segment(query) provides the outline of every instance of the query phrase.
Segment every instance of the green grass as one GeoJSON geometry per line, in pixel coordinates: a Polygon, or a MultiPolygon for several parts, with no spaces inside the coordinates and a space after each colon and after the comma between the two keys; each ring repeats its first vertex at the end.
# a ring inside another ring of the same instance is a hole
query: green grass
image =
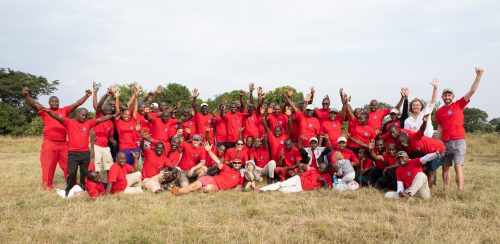
{"type": "MultiPolygon", "coordinates": [[[[290,194],[272,193],[260,194],[229,191],[212,194],[196,193],[174,198],[168,193],[157,195],[149,194],[108,197],[93,201],[86,198],[61,199],[53,192],[47,192],[42,189],[40,176],[39,153],[41,138],[0,138],[0,193],[1,197],[0,206],[1,215],[0,236],[1,243],[121,243],[125,242],[139,243],[204,242],[229,243],[272,242],[277,243],[294,242],[322,243],[345,242],[370,243],[390,242],[405,243],[411,242],[452,243],[499,243],[500,210],[498,206],[500,199],[499,179],[500,167],[498,135],[470,135],[469,140],[468,157],[465,168],[465,189],[462,193],[453,189],[448,192],[443,191],[440,177],[429,201],[417,199],[408,202],[384,200],[383,194],[373,189],[366,188],[353,192],[335,193],[325,189],[317,191],[290,194]]],[[[59,168],[55,178],[56,189],[65,187],[59,168]]]]}

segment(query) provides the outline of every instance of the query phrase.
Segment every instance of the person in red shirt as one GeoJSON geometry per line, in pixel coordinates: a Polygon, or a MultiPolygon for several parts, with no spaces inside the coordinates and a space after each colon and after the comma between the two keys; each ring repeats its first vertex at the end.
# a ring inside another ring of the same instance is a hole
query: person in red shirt
{"type": "Polygon", "coordinates": [[[144,163],[142,169],[142,174],[143,185],[150,191],[154,193],[159,193],[163,190],[160,183],[160,178],[162,178],[165,173],[176,174],[180,177],[180,174],[173,163],[169,160],[164,152],[166,148],[162,142],[157,142],[154,149],[145,148],[144,143],[144,138],[140,142],[140,147],[144,155],[144,163]]]}
{"type": "Polygon", "coordinates": [[[78,167],[80,167],[80,182],[82,189],[85,189],[85,178],[87,174],[88,165],[90,161],[89,136],[90,130],[93,127],[102,122],[112,119],[116,115],[109,115],[93,120],[87,120],[88,112],[85,108],[79,108],[76,113],[76,119],[71,119],[62,117],[48,109],[45,110],[50,116],[65,126],[68,132],[68,172],[66,192],[66,197],[75,184],[78,167]]]}
{"type": "Polygon", "coordinates": [[[236,141],[236,147],[227,149],[225,153],[225,161],[228,162],[233,163],[234,168],[236,169],[240,169],[240,168],[245,166],[245,162],[248,161],[248,154],[244,149],[243,151],[244,145],[243,141],[240,139],[236,141]]]}
{"type": "Polygon", "coordinates": [[[344,159],[350,161],[353,166],[357,165],[359,164],[359,160],[356,155],[352,150],[346,148],[347,143],[347,139],[344,137],[339,137],[337,140],[338,146],[337,150],[331,152],[330,155],[330,161],[334,167],[336,162],[335,157],[334,158],[335,153],[340,152],[343,156],[344,159]]]}
{"type": "Polygon", "coordinates": [[[267,177],[269,182],[274,180],[274,175],[276,167],[276,161],[270,159],[270,155],[266,145],[267,145],[267,139],[258,137],[254,139],[253,150],[251,150],[249,158],[255,162],[256,170],[262,175],[267,177]]]}
{"type": "MultiPolygon", "coordinates": [[[[169,130],[173,127],[171,125],[184,123],[187,120],[192,119],[189,113],[187,117],[184,117],[178,120],[176,119],[172,119],[169,111],[164,111],[160,113],[160,117],[145,115],[146,120],[151,121],[150,132],[153,139],[164,143],[165,144],[169,144],[170,139],[169,136],[169,130]]],[[[154,143],[150,146],[154,147],[155,145],[154,143]]]]}
{"type": "MultiPolygon", "coordinates": [[[[102,168],[107,171],[109,170],[113,162],[113,157],[111,151],[111,147],[117,146],[117,142],[114,137],[115,127],[112,120],[103,122],[97,125],[92,129],[95,134],[96,140],[94,148],[95,148],[95,157],[94,161],[96,165],[95,166],[95,171],[100,172],[102,168]]],[[[103,105],[107,97],[114,95],[110,87],[107,93],[102,97],[98,104],[97,99],[97,93],[99,89],[94,82],[93,101],[93,105],[96,112],[96,118],[99,118],[105,115],[110,115],[115,113],[115,109],[113,109],[108,105],[103,105]]]]}
{"type": "MultiPolygon", "coordinates": [[[[305,113],[298,109],[291,100],[289,96],[284,96],[287,103],[297,115],[299,124],[299,139],[301,138],[304,140],[301,142],[304,147],[308,147],[310,139],[314,137],[315,139],[319,135],[320,131],[320,124],[317,118],[314,117],[314,105],[310,104],[306,105],[305,113]]],[[[306,100],[304,101],[307,103],[310,101],[306,100]]]]}
{"type": "Polygon", "coordinates": [[[329,115],[328,120],[324,121],[321,125],[320,133],[323,134],[328,135],[329,138],[332,144],[330,147],[335,148],[339,147],[337,142],[338,138],[342,136],[341,127],[342,127],[343,119],[339,112],[333,110],[328,113],[330,114],[329,115]]]}
{"type": "MultiPolygon", "coordinates": [[[[138,145],[138,140],[137,136],[141,135],[137,132],[141,129],[140,123],[136,120],[137,116],[137,110],[138,102],[137,98],[139,90],[134,85],[134,92],[132,96],[134,109],[131,110],[127,109],[123,109],[120,117],[115,117],[115,124],[120,141],[119,146],[119,150],[125,154],[127,163],[132,166],[134,162],[133,153],[139,153],[140,149],[138,145]]],[[[116,113],[120,113],[120,107],[118,102],[115,106],[116,113]]],[[[115,91],[115,96],[119,96],[119,91],[115,91]]]]}
{"type": "Polygon", "coordinates": [[[131,194],[142,193],[141,180],[141,173],[139,170],[139,159],[140,153],[136,152],[133,153],[134,163],[133,167],[126,162],[126,156],[124,152],[118,152],[117,155],[117,162],[113,164],[111,168],[108,173],[108,183],[106,189],[106,195],[122,193],[131,194]]]}
{"type": "Polygon", "coordinates": [[[280,151],[283,146],[284,146],[286,138],[287,139],[288,139],[291,131],[292,123],[291,115],[291,111],[287,111],[288,115],[288,125],[286,128],[286,133],[282,133],[283,131],[281,126],[277,126],[272,130],[273,134],[270,134],[270,129],[268,125],[267,118],[267,113],[263,115],[263,124],[266,132],[267,142],[268,142],[271,155],[271,160],[273,160],[277,162],[279,159],[280,151]]]}
{"type": "Polygon", "coordinates": [[[436,152],[428,154],[421,158],[409,159],[408,154],[404,151],[399,151],[396,155],[399,165],[396,170],[397,186],[397,191],[392,191],[385,193],[385,198],[392,199],[408,198],[416,195],[424,199],[428,199],[431,197],[426,175],[422,171],[422,165],[444,155],[444,149],[436,152]]]}
{"type": "Polygon", "coordinates": [[[58,163],[66,179],[68,172],[68,145],[66,139],[67,132],[66,128],[46,113],[45,110],[49,109],[53,112],[63,117],[66,117],[78,107],[82,105],[92,94],[92,90],[86,90],[85,96],[81,98],[74,103],[61,109],[60,107],[59,98],[55,96],[51,96],[49,99],[49,108],[46,108],[34,101],[31,97],[29,88],[23,87],[22,94],[26,103],[42,118],[44,126],[43,131],[43,141],[40,152],[40,160],[42,175],[42,184],[46,190],[53,190],[53,179],[56,167],[58,163]]]}
{"type": "Polygon", "coordinates": [[[199,95],[199,91],[195,88],[192,93],[192,108],[194,112],[194,117],[196,124],[196,133],[203,136],[204,141],[208,141],[213,144],[215,143],[214,132],[215,123],[214,116],[209,113],[208,104],[203,102],[200,107],[200,111],[198,111],[197,103],[197,99],[199,95]],[[210,128],[208,132],[205,129],[210,128]],[[208,137],[205,136],[208,135],[208,137]]]}
{"type": "MultiPolygon", "coordinates": [[[[222,144],[217,147],[212,147],[212,152],[214,152],[219,159],[225,159],[226,147],[222,144]]],[[[207,173],[210,172],[210,167],[211,167],[215,165],[215,163],[208,153],[207,152],[206,159],[206,167],[209,169],[207,173]]]]}
{"type": "MultiPolygon", "coordinates": [[[[420,128],[420,130],[408,136],[408,135],[403,133],[398,136],[398,138],[403,149],[410,153],[410,155],[415,156],[419,156],[423,155],[440,150],[445,150],[446,148],[444,144],[440,141],[435,139],[424,136],[424,134],[428,121],[430,114],[427,114],[422,118],[423,122],[420,128]]],[[[444,159],[445,158],[438,158],[425,165],[424,170],[428,178],[429,186],[431,190],[435,182],[436,171],[441,165],[444,159]]]]}
{"type": "Polygon", "coordinates": [[[212,145],[209,143],[202,143],[203,147],[212,159],[216,164],[220,172],[217,176],[204,176],[197,179],[197,180],[190,184],[181,188],[173,188],[171,191],[172,195],[177,196],[200,190],[205,193],[215,192],[219,191],[232,189],[239,185],[240,181],[240,177],[239,172],[232,167],[232,163],[226,163],[215,155],[212,150],[212,145]]]}
{"type": "Polygon", "coordinates": [[[370,140],[375,139],[376,136],[375,131],[372,127],[366,124],[369,115],[366,113],[362,113],[357,119],[354,114],[350,108],[348,108],[348,113],[351,118],[352,124],[349,124],[350,128],[352,125],[351,132],[347,134],[347,138],[349,142],[348,147],[356,153],[361,148],[368,148],[368,143],[369,145],[370,140]]]}
{"type": "MultiPolygon", "coordinates": [[[[243,110],[238,111],[237,108],[237,104],[235,103],[231,103],[230,108],[230,112],[225,114],[224,110],[221,110],[220,113],[221,118],[225,119],[227,124],[227,132],[226,147],[229,149],[235,146],[235,142],[238,140],[239,136],[239,131],[241,127],[242,129],[243,123],[243,117],[244,115],[243,110]]],[[[245,106],[241,106],[242,109],[245,106]]]]}
{"type": "Polygon", "coordinates": [[[100,196],[105,195],[105,191],[104,186],[101,181],[99,172],[97,171],[96,170],[94,162],[95,162],[94,158],[94,152],[95,154],[94,148],[94,144],[96,140],[96,136],[91,131],[90,136],[90,144],[91,142],[90,151],[90,161],[88,169],[87,176],[85,179],[86,190],[90,198],[95,200],[96,198],[100,196]]]}
{"type": "Polygon", "coordinates": [[[455,170],[457,187],[461,191],[464,185],[464,179],[463,166],[465,159],[466,146],[465,135],[465,130],[463,126],[464,122],[464,116],[463,111],[469,102],[472,96],[476,91],[479,85],[482,76],[484,71],[481,67],[475,67],[476,77],[469,91],[460,99],[454,102],[453,103],[454,93],[451,89],[443,89],[442,98],[444,105],[436,111],[436,120],[438,127],[438,137],[446,144],[446,155],[443,164],[443,180],[445,189],[450,188],[450,181],[451,177],[450,172],[450,168],[453,164],[455,170]]]}
{"type": "Polygon", "coordinates": [[[302,157],[299,151],[292,143],[291,139],[286,139],[284,147],[282,147],[280,151],[280,155],[275,172],[281,180],[284,180],[295,175],[296,174],[307,170],[307,165],[301,165],[302,157]]]}
{"type": "Polygon", "coordinates": [[[206,160],[206,154],[204,150],[200,145],[202,138],[199,134],[195,134],[192,139],[191,143],[184,142],[184,141],[180,143],[180,147],[183,152],[180,160],[177,166],[181,169],[181,174],[179,182],[182,187],[189,185],[190,181],[193,181],[200,177],[205,175],[207,171],[205,164],[206,160]]]}
{"type": "Polygon", "coordinates": [[[330,108],[330,99],[328,95],[326,95],[324,99],[322,101],[322,107],[314,110],[314,116],[319,120],[320,124],[322,124],[327,121],[330,120],[330,115],[332,110],[330,108]]]}
{"type": "Polygon", "coordinates": [[[331,175],[332,171],[332,167],[331,164],[323,163],[319,163],[318,169],[312,168],[304,172],[298,174],[284,181],[275,183],[273,184],[267,185],[259,189],[259,192],[275,191],[279,191],[285,193],[292,193],[317,189],[321,187],[329,187],[328,180],[321,175],[331,175]]]}
{"type": "MultiPolygon", "coordinates": [[[[378,101],[374,99],[374,100],[370,101],[369,108],[369,113],[368,111],[369,116],[367,119],[367,125],[371,126],[372,127],[376,130],[381,130],[382,128],[382,124],[384,117],[388,115],[390,113],[391,109],[388,108],[379,110],[379,103],[378,101]]],[[[401,97],[398,103],[395,107],[395,109],[399,110],[403,103],[405,98],[404,93],[404,88],[402,88],[401,91],[401,97]]]]}
{"type": "MultiPolygon", "coordinates": [[[[226,146],[227,140],[227,124],[226,120],[222,117],[221,118],[220,113],[214,116],[215,124],[215,134],[216,146],[218,146],[222,145],[226,146]]],[[[226,108],[225,104],[220,104],[219,109],[223,112],[221,113],[226,113],[226,108]]]]}
{"type": "Polygon", "coordinates": [[[373,165],[373,161],[368,156],[368,152],[367,148],[361,148],[358,150],[357,157],[359,159],[359,163],[355,166],[358,166],[357,171],[356,179],[358,182],[360,186],[368,186],[369,184],[369,175],[370,169],[373,165]]]}
{"type": "Polygon", "coordinates": [[[376,164],[370,170],[370,184],[374,187],[378,189],[385,189],[396,190],[397,184],[396,186],[395,169],[397,168],[396,159],[396,145],[392,143],[388,145],[386,150],[385,141],[379,137],[375,142],[371,142],[369,146],[369,150],[372,158],[376,164]]]}
{"type": "MultiPolygon", "coordinates": [[[[282,114],[282,109],[280,105],[279,104],[275,104],[272,108],[273,113],[267,114],[266,115],[264,119],[263,117],[263,120],[267,120],[263,123],[267,123],[269,127],[270,131],[274,131],[274,129],[278,126],[280,126],[283,130],[288,131],[288,127],[290,123],[286,122],[288,121],[288,116],[283,113],[282,114]]],[[[287,132],[287,134],[289,134],[290,135],[291,134],[287,132]]]]}

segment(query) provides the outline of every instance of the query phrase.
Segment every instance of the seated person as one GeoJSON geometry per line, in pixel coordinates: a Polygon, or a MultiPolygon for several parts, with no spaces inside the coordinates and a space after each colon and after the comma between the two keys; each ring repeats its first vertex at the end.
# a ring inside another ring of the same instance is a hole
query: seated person
{"type": "Polygon", "coordinates": [[[133,167],[126,163],[126,156],[124,152],[118,152],[116,159],[117,162],[113,164],[109,171],[108,176],[108,184],[106,190],[106,195],[122,193],[129,194],[142,193],[141,180],[141,173],[139,170],[139,161],[138,159],[140,154],[137,152],[132,152],[134,160],[134,167],[133,167]]]}
{"type": "Polygon", "coordinates": [[[256,187],[256,182],[259,182],[261,178],[257,170],[256,170],[254,162],[250,160],[246,162],[245,167],[245,168],[240,170],[241,176],[244,180],[243,187],[243,191],[249,190],[251,188],[253,191],[256,187]]]}

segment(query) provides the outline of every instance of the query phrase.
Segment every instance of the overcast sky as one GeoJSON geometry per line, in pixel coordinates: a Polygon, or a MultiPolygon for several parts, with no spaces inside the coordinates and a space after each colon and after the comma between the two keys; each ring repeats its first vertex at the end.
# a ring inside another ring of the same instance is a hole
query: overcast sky
{"type": "MultiPolygon", "coordinates": [[[[352,95],[353,105],[361,106],[373,98],[393,104],[398,101],[400,86],[410,87],[410,98],[416,97],[430,99],[432,88],[429,82],[435,77],[440,80],[440,90],[449,87],[454,89],[457,96],[465,94],[475,78],[474,67],[479,65],[485,69],[484,77],[469,106],[487,111],[490,119],[500,116],[500,109],[498,96],[500,73],[500,0],[442,1],[257,1],[213,1],[50,1],[0,0],[0,66],[43,76],[50,80],[61,80],[56,94],[64,105],[84,95],[83,90],[91,87],[91,81],[101,82],[106,86],[114,82],[123,83],[138,81],[147,90],[170,81],[201,89],[201,98],[206,99],[229,90],[246,88],[251,81],[269,90],[279,86],[290,85],[304,92],[314,85],[320,98],[327,93],[334,97],[333,106],[339,108],[338,90],[341,86],[352,95]]],[[[320,106],[321,101],[317,98],[315,105],[320,106]]]]}

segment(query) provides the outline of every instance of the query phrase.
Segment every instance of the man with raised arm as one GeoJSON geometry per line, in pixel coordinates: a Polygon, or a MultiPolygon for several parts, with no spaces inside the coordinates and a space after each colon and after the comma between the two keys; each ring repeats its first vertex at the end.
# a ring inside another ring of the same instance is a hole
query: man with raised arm
{"type": "Polygon", "coordinates": [[[44,138],[40,154],[40,160],[42,171],[42,182],[45,189],[49,190],[53,190],[53,179],[57,163],[63,171],[65,179],[68,174],[68,144],[66,140],[67,130],[63,125],[58,122],[46,113],[45,110],[49,110],[63,117],[64,118],[77,108],[83,104],[92,94],[92,90],[86,90],[84,96],[71,105],[61,108],[59,106],[59,98],[55,96],[51,96],[49,99],[49,108],[44,107],[32,99],[29,94],[30,90],[26,87],[22,89],[22,94],[27,104],[41,116],[44,124],[43,135],[44,138]]]}
{"type": "Polygon", "coordinates": [[[209,141],[211,144],[215,144],[214,133],[215,120],[213,115],[209,113],[208,103],[202,103],[198,112],[198,110],[196,102],[199,95],[199,91],[195,88],[192,93],[192,108],[195,114],[194,117],[196,124],[196,133],[201,135],[205,141],[209,141]],[[206,128],[210,128],[209,132],[206,128]]]}
{"type": "Polygon", "coordinates": [[[446,149],[445,158],[443,162],[443,180],[445,189],[450,187],[450,167],[454,165],[456,176],[456,183],[459,190],[462,190],[464,185],[464,179],[463,168],[465,157],[466,147],[464,123],[464,118],[463,111],[469,102],[472,96],[478,88],[481,78],[484,72],[483,68],[475,67],[476,77],[469,91],[461,98],[453,103],[454,95],[453,89],[444,89],[442,93],[442,99],[445,105],[436,111],[436,121],[438,125],[438,137],[445,143],[446,149]]]}

